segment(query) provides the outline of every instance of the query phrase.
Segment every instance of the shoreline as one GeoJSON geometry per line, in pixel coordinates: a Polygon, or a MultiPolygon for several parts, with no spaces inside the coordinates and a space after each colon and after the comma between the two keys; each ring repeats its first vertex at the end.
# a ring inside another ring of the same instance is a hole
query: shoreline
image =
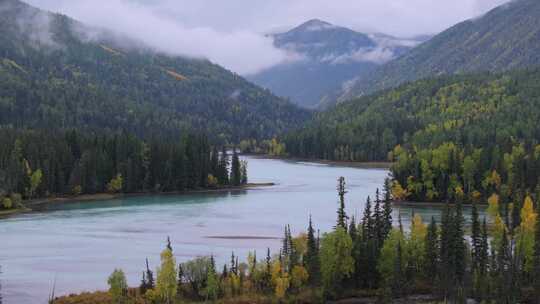
{"type": "Polygon", "coordinates": [[[67,204],[91,202],[97,202],[107,200],[120,199],[132,197],[157,196],[204,194],[231,192],[248,190],[263,187],[275,186],[275,183],[270,182],[268,183],[249,183],[245,185],[237,186],[231,186],[215,188],[189,190],[185,191],[155,192],[116,193],[116,194],[107,193],[85,194],[77,196],[63,196],[48,198],[37,199],[25,201],[22,203],[24,207],[15,209],[0,211],[0,220],[16,215],[35,212],[43,212],[45,207],[57,204],[67,204]]]}
{"type": "Polygon", "coordinates": [[[322,159],[316,159],[296,157],[280,156],[274,156],[267,154],[247,153],[243,153],[240,155],[249,156],[254,158],[263,159],[271,159],[288,161],[299,162],[308,162],[333,166],[348,167],[370,169],[390,169],[393,163],[391,162],[382,162],[384,161],[376,162],[377,161],[371,162],[349,161],[328,160],[322,159]]]}

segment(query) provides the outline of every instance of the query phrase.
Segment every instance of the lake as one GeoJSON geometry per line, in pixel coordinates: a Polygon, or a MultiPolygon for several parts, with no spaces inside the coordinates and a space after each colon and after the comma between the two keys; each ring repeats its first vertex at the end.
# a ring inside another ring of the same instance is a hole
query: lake
{"type": "MultiPolygon", "coordinates": [[[[232,250],[243,259],[250,250],[256,250],[258,257],[263,258],[268,247],[275,253],[279,250],[284,225],[290,224],[293,234],[305,231],[310,213],[315,226],[323,232],[330,230],[336,222],[337,197],[336,188],[338,176],[345,176],[347,184],[347,212],[361,217],[366,197],[374,194],[376,189],[381,187],[388,171],[384,169],[366,169],[326,165],[322,164],[244,157],[248,160],[250,183],[274,182],[275,186],[224,193],[142,196],[95,202],[84,202],[51,206],[47,212],[33,213],[0,220],[0,255],[2,294],[5,303],[45,303],[56,281],[56,295],[107,288],[107,276],[116,268],[122,268],[127,274],[129,286],[138,286],[147,256],[153,269],[159,264],[159,252],[164,248],[167,236],[171,238],[174,254],[179,262],[198,256],[214,254],[220,270],[223,263],[228,263],[232,250]]],[[[415,208],[414,212],[420,213],[426,221],[433,215],[439,216],[440,208],[420,206],[415,208]]],[[[413,212],[412,207],[399,208],[403,221],[407,225],[413,212]]]]}

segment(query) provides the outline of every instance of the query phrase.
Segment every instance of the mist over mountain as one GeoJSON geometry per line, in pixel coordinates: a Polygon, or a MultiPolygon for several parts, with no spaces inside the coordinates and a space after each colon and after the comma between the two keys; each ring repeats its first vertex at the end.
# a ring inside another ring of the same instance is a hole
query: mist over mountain
{"type": "Polygon", "coordinates": [[[128,131],[144,136],[168,134],[172,136],[185,129],[201,130],[216,138],[226,141],[236,141],[243,138],[266,138],[299,125],[308,117],[309,113],[248,82],[238,75],[206,60],[171,56],[157,51],[136,40],[111,32],[87,26],[66,16],[43,11],[16,0],[1,0],[0,5],[0,124],[21,128],[80,128],[93,130],[128,131]]]}
{"type": "Polygon", "coordinates": [[[315,108],[321,106],[321,100],[326,94],[347,86],[349,81],[358,76],[370,72],[376,67],[407,52],[411,48],[419,43],[419,39],[401,39],[381,34],[367,34],[358,32],[317,19],[312,19],[287,32],[270,35],[274,40],[274,45],[278,48],[294,55],[295,60],[285,62],[248,77],[252,81],[269,89],[277,95],[289,98],[295,103],[308,108],[315,108]]]}
{"type": "Polygon", "coordinates": [[[540,1],[534,0],[515,0],[495,8],[482,16],[462,22],[435,36],[427,42],[416,47],[406,54],[375,69],[369,75],[359,73],[355,81],[341,91],[336,98],[340,102],[356,96],[368,94],[382,89],[395,87],[402,83],[428,77],[446,74],[461,74],[485,71],[503,71],[540,65],[540,1]]]}

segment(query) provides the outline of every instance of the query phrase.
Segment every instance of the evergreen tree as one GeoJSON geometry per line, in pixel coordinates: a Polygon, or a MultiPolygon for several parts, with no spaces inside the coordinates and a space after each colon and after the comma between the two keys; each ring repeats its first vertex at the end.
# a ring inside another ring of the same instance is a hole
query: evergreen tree
{"type": "Polygon", "coordinates": [[[311,216],[310,215],[307,237],[307,247],[305,259],[304,263],[309,275],[309,282],[313,287],[320,283],[320,269],[319,250],[317,245],[317,241],[315,238],[313,225],[311,216]]]}
{"type": "Polygon", "coordinates": [[[439,257],[439,241],[438,236],[437,225],[434,217],[433,216],[429,225],[426,236],[425,257],[426,257],[425,262],[426,263],[425,268],[426,276],[428,279],[435,280],[438,274],[437,269],[438,271],[439,257]]]}
{"type": "Polygon", "coordinates": [[[224,147],[223,145],[222,150],[220,156],[218,170],[219,173],[217,177],[218,178],[218,182],[222,185],[228,185],[229,183],[229,161],[226,149],[225,145],[224,147]]]}
{"type": "Polygon", "coordinates": [[[394,263],[394,267],[392,279],[392,293],[395,298],[399,298],[403,295],[404,289],[404,284],[405,280],[403,270],[403,258],[402,247],[401,242],[398,242],[396,250],[397,252],[396,257],[394,263]]]}
{"type": "Polygon", "coordinates": [[[155,285],[155,283],[153,273],[149,266],[148,257],[146,260],[146,283],[147,281],[146,289],[154,289],[155,285]]]}
{"type": "Polygon", "coordinates": [[[362,221],[362,229],[363,239],[366,240],[371,240],[374,236],[374,230],[373,219],[371,209],[371,200],[369,196],[368,196],[366,200],[362,221]]]}
{"type": "Polygon", "coordinates": [[[167,239],[167,243],[166,248],[170,250],[172,253],[172,247],[170,238],[168,235],[167,239]]]}
{"type": "Polygon", "coordinates": [[[385,235],[385,231],[386,227],[385,227],[383,210],[381,208],[381,201],[379,189],[377,187],[375,195],[375,202],[373,211],[374,231],[375,240],[377,251],[379,251],[383,244],[385,235]]]}
{"type": "Polygon", "coordinates": [[[148,289],[148,283],[146,279],[146,274],[143,270],[142,275],[142,277],[141,282],[139,287],[139,291],[141,295],[144,295],[148,289]]]}
{"type": "Polygon", "coordinates": [[[213,146],[212,151],[210,158],[210,171],[213,176],[217,178],[220,173],[219,170],[219,153],[217,147],[218,146],[213,146]]]}
{"type": "Polygon", "coordinates": [[[480,258],[482,250],[483,250],[482,245],[482,239],[481,230],[478,213],[477,207],[475,202],[473,202],[472,207],[471,215],[472,221],[471,231],[472,253],[472,270],[473,274],[479,270],[480,266],[480,258]]]}
{"type": "Polygon", "coordinates": [[[338,187],[337,187],[339,199],[339,207],[337,212],[338,216],[337,223],[336,227],[340,227],[344,229],[346,231],[347,227],[346,223],[348,218],[346,214],[345,207],[345,194],[348,192],[344,189],[346,188],[345,179],[344,177],[340,177],[338,180],[338,187]]]}
{"type": "Polygon", "coordinates": [[[230,178],[230,183],[235,186],[239,186],[241,184],[242,180],[242,175],[241,166],[238,154],[236,148],[234,148],[233,151],[231,167],[230,178]]]}

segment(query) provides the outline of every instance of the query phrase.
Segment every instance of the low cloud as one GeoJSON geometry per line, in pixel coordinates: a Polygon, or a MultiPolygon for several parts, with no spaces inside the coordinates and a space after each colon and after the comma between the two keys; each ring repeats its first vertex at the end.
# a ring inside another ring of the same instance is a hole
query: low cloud
{"type": "MultiPolygon", "coordinates": [[[[331,4],[326,0],[268,0],[264,1],[242,0],[221,1],[209,0],[112,0],[102,1],[80,0],[25,0],[34,5],[71,16],[87,24],[117,31],[140,40],[146,44],[170,54],[208,59],[240,74],[251,74],[283,62],[295,60],[295,54],[274,47],[271,38],[265,37],[262,33],[274,32],[276,28],[287,29],[314,18],[322,19],[334,24],[366,32],[381,32],[401,37],[412,37],[420,34],[437,33],[459,22],[479,15],[496,6],[504,3],[509,0],[466,0],[444,1],[422,0],[342,0],[331,4]]],[[[360,59],[381,60],[390,54],[382,48],[369,53],[350,54],[360,59]]]]}
{"type": "Polygon", "coordinates": [[[261,34],[245,30],[238,30],[231,32],[220,32],[208,27],[188,27],[177,21],[159,14],[140,4],[123,0],[109,0],[96,5],[96,1],[86,0],[63,3],[57,10],[90,25],[102,27],[140,40],[144,43],[158,50],[171,55],[178,55],[195,58],[203,58],[208,59],[240,74],[251,74],[291,59],[288,53],[274,47],[272,39],[261,34]]]}

